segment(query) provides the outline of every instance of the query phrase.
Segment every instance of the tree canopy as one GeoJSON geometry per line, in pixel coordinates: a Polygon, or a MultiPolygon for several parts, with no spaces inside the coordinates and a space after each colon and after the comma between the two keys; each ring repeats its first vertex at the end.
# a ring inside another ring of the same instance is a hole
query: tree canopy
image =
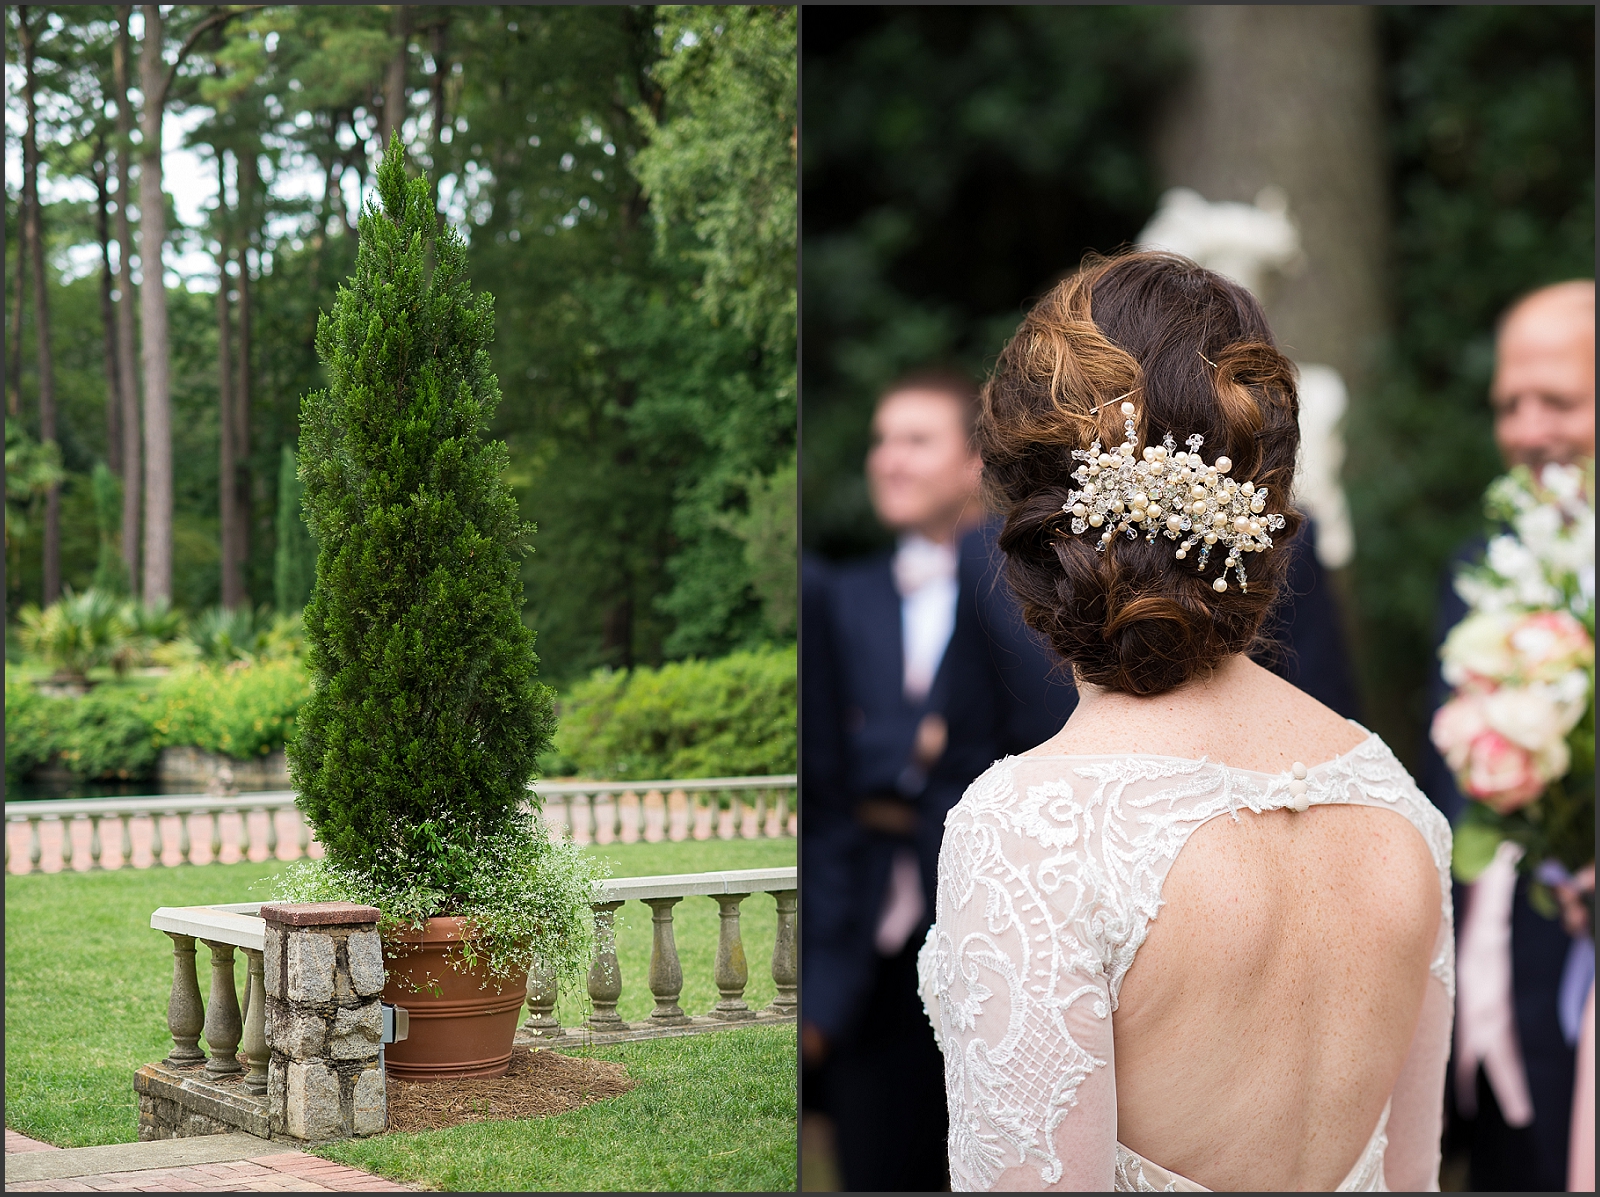
{"type": "MultiPolygon", "coordinates": [[[[235,420],[241,588],[252,606],[304,588],[277,585],[279,506],[283,449],[299,447],[298,397],[328,383],[314,348],[317,316],[353,268],[358,214],[390,130],[432,181],[442,222],[463,236],[471,278],[497,297],[499,335],[489,351],[504,395],[491,431],[511,447],[506,475],[523,519],[538,524],[538,553],[523,563],[527,622],[538,627],[548,674],[566,680],[596,667],[713,654],[793,636],[795,423],[796,13],[790,7],[177,6],[164,10],[162,59],[173,70],[166,151],[181,140],[214,180],[200,221],[181,222],[167,182],[167,264],[188,263],[189,279],[169,278],[175,602],[193,610],[223,598],[223,418],[235,420]]],[[[110,355],[101,293],[121,255],[113,229],[102,254],[95,226],[123,202],[114,169],[98,199],[91,182],[119,152],[113,62],[120,8],[30,6],[39,62],[41,173],[62,467],[62,578],[76,588],[91,581],[101,549],[91,477],[97,460],[118,468],[107,414],[110,355]]],[[[21,535],[8,543],[8,607],[39,595],[40,521],[20,497],[21,535]]],[[[36,364],[14,345],[8,365],[20,431],[38,439],[36,364]]],[[[6,221],[15,245],[20,194],[8,178],[6,221]]],[[[144,30],[136,8],[129,14],[135,67],[144,30]]],[[[31,343],[34,312],[24,305],[21,343],[31,343]]],[[[16,263],[8,255],[7,296],[16,294],[16,263]]],[[[126,198],[137,231],[138,185],[126,198]]],[[[137,119],[129,152],[137,178],[137,119]]]]}

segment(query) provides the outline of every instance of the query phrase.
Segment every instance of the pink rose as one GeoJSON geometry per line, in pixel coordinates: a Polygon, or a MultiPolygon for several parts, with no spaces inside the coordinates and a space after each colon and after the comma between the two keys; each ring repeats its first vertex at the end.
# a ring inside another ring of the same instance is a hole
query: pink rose
{"type": "Polygon", "coordinates": [[[1534,801],[1544,791],[1545,783],[1536,767],[1533,754],[1494,731],[1485,731],[1472,741],[1465,770],[1465,788],[1472,797],[1482,801],[1501,814],[1508,814],[1534,801]]]}
{"type": "Polygon", "coordinates": [[[1570,671],[1587,667],[1594,659],[1594,645],[1582,623],[1566,611],[1552,610],[1529,614],[1518,621],[1509,634],[1508,641],[1517,658],[1518,672],[1529,679],[1552,681],[1570,671]]]}
{"type": "Polygon", "coordinates": [[[1473,740],[1488,729],[1482,702],[1482,695],[1474,691],[1463,690],[1435,712],[1430,732],[1432,742],[1454,771],[1465,769],[1473,740]]]}

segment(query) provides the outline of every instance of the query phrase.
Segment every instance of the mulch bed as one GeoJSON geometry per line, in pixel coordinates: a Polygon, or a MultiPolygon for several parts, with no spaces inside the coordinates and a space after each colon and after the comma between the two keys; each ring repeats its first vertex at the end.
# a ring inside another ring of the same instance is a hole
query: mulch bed
{"type": "Polygon", "coordinates": [[[413,1082],[390,1079],[387,1088],[390,1132],[437,1130],[477,1121],[521,1119],[558,1114],[627,1092],[637,1085],[621,1064],[517,1046],[513,1050],[508,1072],[502,1077],[413,1082]]]}

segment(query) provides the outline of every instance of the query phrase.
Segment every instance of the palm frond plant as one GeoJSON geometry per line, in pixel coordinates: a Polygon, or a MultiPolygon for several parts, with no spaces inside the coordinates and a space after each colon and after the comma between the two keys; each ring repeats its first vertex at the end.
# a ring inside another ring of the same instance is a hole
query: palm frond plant
{"type": "Polygon", "coordinates": [[[19,637],[24,649],[56,669],[52,682],[88,689],[90,670],[110,666],[123,673],[129,662],[130,628],[124,616],[124,605],[118,597],[95,588],[74,594],[69,588],[60,600],[43,609],[31,603],[18,612],[21,626],[19,637]]]}

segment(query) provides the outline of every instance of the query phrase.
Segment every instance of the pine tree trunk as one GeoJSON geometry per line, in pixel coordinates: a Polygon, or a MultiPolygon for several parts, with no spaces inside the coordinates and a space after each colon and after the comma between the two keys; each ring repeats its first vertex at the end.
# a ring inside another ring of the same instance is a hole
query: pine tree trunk
{"type": "Polygon", "coordinates": [[[236,413],[233,393],[232,328],[228,267],[231,255],[225,224],[225,171],[223,153],[218,150],[219,218],[217,259],[219,278],[216,300],[218,331],[219,463],[219,509],[221,540],[221,604],[228,609],[237,609],[244,602],[237,537],[239,523],[234,424],[236,413]]]}
{"type": "Polygon", "coordinates": [[[8,352],[7,369],[7,414],[12,417],[21,417],[20,386],[23,350],[23,319],[27,282],[27,221],[19,219],[19,232],[15,272],[16,288],[11,308],[11,327],[7,345],[8,352]]]}
{"type": "Polygon", "coordinates": [[[100,302],[104,341],[104,364],[106,387],[106,421],[107,461],[110,469],[120,477],[122,473],[122,459],[120,374],[117,359],[116,318],[113,295],[114,281],[110,249],[108,172],[108,150],[102,141],[92,167],[97,194],[96,226],[102,259],[100,302]]]}
{"type": "Polygon", "coordinates": [[[1300,228],[1306,269],[1269,287],[1264,306],[1278,340],[1296,361],[1332,364],[1345,377],[1357,402],[1370,370],[1370,356],[1385,326],[1383,275],[1386,220],[1380,68],[1375,13],[1364,6],[1196,5],[1177,10],[1195,55],[1192,75],[1176,94],[1158,137],[1157,155],[1167,184],[1194,187],[1209,201],[1252,201],[1263,186],[1276,184],[1287,194],[1289,215],[1300,228]]]}
{"type": "Polygon", "coordinates": [[[140,85],[145,99],[141,115],[140,224],[141,259],[144,282],[141,292],[144,382],[144,446],[145,456],[143,598],[146,603],[170,602],[172,595],[173,535],[173,487],[170,391],[170,353],[167,306],[164,285],[163,249],[166,236],[164,196],[162,190],[162,120],[166,88],[162,20],[159,5],[141,5],[144,27],[140,59],[140,85]]]}
{"type": "Polygon", "coordinates": [[[121,549],[130,588],[138,591],[139,577],[143,466],[140,408],[136,370],[135,291],[132,276],[133,236],[129,211],[132,195],[131,170],[133,115],[128,101],[130,39],[128,25],[132,12],[132,5],[117,8],[118,30],[113,46],[113,80],[117,110],[117,177],[116,234],[119,250],[117,277],[117,364],[120,377],[118,389],[122,404],[121,433],[122,438],[123,494],[121,549]]]}
{"type": "Polygon", "coordinates": [[[394,36],[399,43],[386,74],[380,129],[380,154],[386,152],[391,132],[400,128],[404,121],[407,92],[408,54],[411,29],[411,15],[408,5],[394,5],[394,36]]]}
{"type": "Polygon", "coordinates": [[[442,145],[441,137],[446,117],[446,81],[448,77],[448,65],[446,61],[446,51],[449,16],[447,12],[431,28],[431,50],[434,66],[431,81],[433,160],[433,172],[436,179],[441,175],[442,145]]]}
{"type": "MultiPolygon", "coordinates": [[[[35,39],[28,23],[28,6],[19,6],[20,39],[24,62],[25,102],[27,123],[23,150],[24,168],[23,206],[28,250],[31,262],[38,363],[38,382],[41,443],[57,441],[57,419],[48,309],[47,280],[44,269],[42,222],[37,183],[38,168],[35,39]]],[[[43,604],[55,603],[61,592],[60,557],[60,484],[54,482],[47,491],[43,547],[43,604]]]]}
{"type": "Polygon", "coordinates": [[[255,197],[257,186],[255,147],[249,147],[243,154],[237,155],[238,233],[235,246],[238,274],[237,344],[234,430],[235,442],[238,516],[237,537],[238,558],[242,577],[248,562],[256,483],[251,464],[252,376],[252,327],[251,284],[248,250],[255,237],[255,197]]]}

